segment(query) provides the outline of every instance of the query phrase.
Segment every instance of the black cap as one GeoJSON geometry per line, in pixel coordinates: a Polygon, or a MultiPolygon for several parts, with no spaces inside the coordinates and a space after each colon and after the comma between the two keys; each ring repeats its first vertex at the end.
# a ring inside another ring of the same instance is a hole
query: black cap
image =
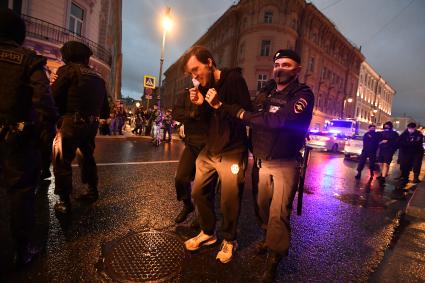
{"type": "Polygon", "coordinates": [[[9,9],[0,9],[0,38],[6,39],[14,41],[20,45],[24,42],[26,33],[26,27],[25,23],[21,18],[21,17],[9,9]]]}
{"type": "Polygon", "coordinates": [[[407,127],[408,128],[416,128],[417,127],[416,123],[412,122],[408,124],[407,127]]]}
{"type": "Polygon", "coordinates": [[[62,57],[65,63],[71,62],[78,63],[85,63],[85,61],[89,59],[91,55],[93,55],[92,51],[91,50],[86,44],[76,41],[67,41],[60,50],[62,55],[62,57]]]}
{"type": "Polygon", "coordinates": [[[275,61],[280,58],[289,58],[300,64],[301,62],[300,56],[294,51],[289,49],[280,49],[282,50],[278,50],[273,57],[273,61],[275,61]]]}

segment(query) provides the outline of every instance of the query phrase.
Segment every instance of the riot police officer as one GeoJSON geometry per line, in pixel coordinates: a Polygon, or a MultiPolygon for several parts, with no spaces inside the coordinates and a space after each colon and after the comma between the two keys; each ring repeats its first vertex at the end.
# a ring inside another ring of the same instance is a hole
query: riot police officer
{"type": "Polygon", "coordinates": [[[57,153],[53,160],[55,180],[55,194],[59,195],[59,200],[55,206],[55,210],[60,213],[68,213],[71,207],[70,196],[72,189],[72,171],[71,164],[76,154],[78,148],[83,156],[80,163],[82,182],[88,185],[86,192],[79,197],[83,200],[93,201],[98,198],[98,180],[96,164],[93,154],[95,146],[95,138],[99,123],[99,118],[106,120],[109,116],[109,106],[105,84],[101,76],[88,65],[92,52],[88,46],[80,42],[70,40],[61,47],[62,58],[66,64],[57,70],[58,79],[52,85],[53,96],[59,108],[61,119],[57,139],[61,139],[62,148],[57,153]]]}
{"type": "Polygon", "coordinates": [[[398,145],[399,143],[399,159],[401,174],[401,182],[400,187],[404,187],[408,182],[409,175],[413,168],[414,178],[413,182],[418,183],[420,182],[419,178],[420,170],[424,153],[423,142],[423,134],[416,129],[416,123],[409,123],[406,130],[400,135],[398,145]]]}
{"type": "Polygon", "coordinates": [[[274,80],[269,81],[266,86],[270,91],[263,98],[262,105],[257,112],[250,112],[233,105],[222,104],[216,97],[206,100],[213,104],[219,104],[229,113],[243,120],[252,130],[252,141],[253,153],[256,158],[259,169],[258,176],[259,180],[257,201],[261,226],[266,232],[266,237],[259,252],[269,251],[264,271],[261,280],[265,282],[272,281],[281,258],[288,254],[290,242],[290,215],[293,201],[297,188],[299,176],[299,167],[300,151],[304,144],[306,135],[311,121],[314,102],[314,95],[308,86],[299,82],[297,77],[301,69],[299,54],[291,50],[285,49],[276,52],[274,56],[274,66],[273,70],[274,80]]]}
{"type": "Polygon", "coordinates": [[[379,144],[379,135],[375,131],[377,126],[373,125],[369,125],[368,132],[364,134],[363,139],[363,147],[362,152],[359,159],[359,163],[357,169],[358,173],[355,177],[356,179],[360,179],[362,171],[365,165],[367,159],[369,159],[370,178],[372,179],[374,175],[375,165],[376,159],[376,155],[379,144]]]}
{"type": "Polygon", "coordinates": [[[393,156],[396,151],[398,146],[398,142],[399,134],[393,130],[393,125],[391,121],[388,121],[383,124],[384,131],[380,133],[378,152],[378,162],[380,165],[381,171],[381,175],[377,178],[382,186],[384,186],[386,178],[389,172],[389,168],[393,158],[393,156]]]}
{"type": "Polygon", "coordinates": [[[34,256],[30,238],[32,225],[34,224],[34,195],[40,171],[40,153],[37,147],[38,135],[36,129],[45,122],[57,120],[57,112],[50,92],[49,81],[45,72],[46,59],[21,46],[24,41],[26,28],[24,21],[10,10],[1,10],[0,11],[0,116],[0,185],[6,189],[10,208],[10,216],[11,232],[16,243],[17,259],[17,264],[28,264],[34,256]]]}

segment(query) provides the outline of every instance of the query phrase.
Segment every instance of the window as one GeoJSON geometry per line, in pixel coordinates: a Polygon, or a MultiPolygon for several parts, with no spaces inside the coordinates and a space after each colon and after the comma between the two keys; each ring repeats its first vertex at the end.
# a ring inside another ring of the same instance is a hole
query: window
{"type": "Polygon", "coordinates": [[[273,23],[272,22],[273,14],[271,11],[266,11],[264,15],[264,23],[269,24],[273,23]]]}
{"type": "Polygon", "coordinates": [[[258,91],[266,84],[267,80],[267,75],[265,74],[260,74],[258,75],[257,86],[257,91],[258,91]]]}
{"type": "Polygon", "coordinates": [[[72,2],[71,4],[71,8],[69,22],[69,30],[74,33],[81,36],[82,32],[82,28],[84,19],[84,10],[72,2]]]}
{"type": "Polygon", "coordinates": [[[269,56],[270,54],[271,41],[269,40],[263,40],[261,44],[261,51],[260,55],[263,56],[269,56]]]}

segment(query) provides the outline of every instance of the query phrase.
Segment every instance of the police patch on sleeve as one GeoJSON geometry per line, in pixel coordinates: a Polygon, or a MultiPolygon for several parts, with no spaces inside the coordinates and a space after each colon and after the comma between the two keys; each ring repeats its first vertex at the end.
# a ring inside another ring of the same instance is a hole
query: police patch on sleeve
{"type": "Polygon", "coordinates": [[[269,109],[269,112],[274,113],[275,113],[281,108],[278,106],[271,105],[269,109]]]}
{"type": "Polygon", "coordinates": [[[306,108],[308,104],[306,100],[303,98],[301,98],[297,100],[294,104],[294,109],[293,109],[296,114],[302,113],[306,108]]]}

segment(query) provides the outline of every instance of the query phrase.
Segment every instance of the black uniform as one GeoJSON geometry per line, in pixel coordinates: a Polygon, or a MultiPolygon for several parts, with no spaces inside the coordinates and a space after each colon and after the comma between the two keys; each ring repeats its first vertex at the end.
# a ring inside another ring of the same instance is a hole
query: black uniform
{"type": "Polygon", "coordinates": [[[369,166],[371,175],[372,177],[375,169],[376,155],[379,144],[379,134],[375,132],[370,132],[365,133],[363,137],[363,147],[362,152],[359,159],[359,163],[357,169],[360,175],[365,165],[367,159],[369,159],[369,166]]]}
{"type": "Polygon", "coordinates": [[[18,253],[23,264],[30,260],[26,255],[30,236],[30,230],[34,220],[34,192],[40,172],[40,153],[37,147],[38,135],[37,130],[46,122],[54,122],[57,118],[57,111],[50,93],[49,82],[44,69],[46,59],[27,49],[20,47],[15,41],[0,40],[0,159],[1,177],[0,183],[7,191],[10,203],[11,230],[17,243],[18,253]]]}
{"type": "Polygon", "coordinates": [[[414,175],[414,179],[417,180],[419,179],[420,170],[424,153],[423,142],[423,136],[420,131],[416,130],[412,133],[409,133],[407,129],[399,136],[399,158],[401,174],[403,185],[405,185],[408,181],[410,171],[413,169],[414,175]]]}
{"type": "Polygon", "coordinates": [[[190,211],[193,210],[193,206],[191,198],[191,181],[193,181],[195,175],[196,167],[195,161],[199,154],[206,144],[210,109],[206,107],[198,107],[191,103],[188,92],[180,96],[173,110],[174,119],[184,124],[185,136],[185,148],[180,158],[175,178],[175,183],[177,199],[184,202],[185,207],[190,211]]]}
{"type": "Polygon", "coordinates": [[[383,163],[390,164],[392,161],[393,156],[398,146],[398,142],[399,134],[395,131],[391,129],[389,129],[382,132],[381,131],[379,137],[379,141],[388,141],[385,143],[380,143],[378,149],[378,161],[379,163],[383,163]]]}
{"type": "Polygon", "coordinates": [[[81,172],[82,182],[88,185],[90,192],[97,196],[97,188],[98,180],[96,164],[93,155],[95,147],[95,137],[97,132],[99,121],[99,117],[105,119],[109,117],[109,105],[104,81],[99,74],[86,65],[73,63],[69,63],[59,68],[57,73],[58,77],[52,86],[53,96],[60,110],[61,120],[61,124],[59,134],[61,138],[62,146],[62,151],[59,156],[54,156],[55,193],[59,195],[62,201],[69,203],[69,196],[72,191],[72,172],[71,163],[75,157],[77,148],[82,152],[81,172]]]}
{"type": "MultiPolygon", "coordinates": [[[[289,219],[293,201],[297,188],[299,173],[299,163],[300,151],[304,144],[306,135],[311,121],[314,102],[314,95],[309,87],[295,80],[287,86],[284,90],[279,92],[274,89],[266,96],[258,112],[244,112],[243,119],[252,129],[252,141],[253,153],[258,161],[259,169],[259,178],[257,204],[262,228],[266,230],[266,246],[277,254],[286,255],[288,251],[290,242],[290,224],[289,219]]],[[[243,110],[237,110],[233,107],[227,107],[237,118],[243,110]]]]}

